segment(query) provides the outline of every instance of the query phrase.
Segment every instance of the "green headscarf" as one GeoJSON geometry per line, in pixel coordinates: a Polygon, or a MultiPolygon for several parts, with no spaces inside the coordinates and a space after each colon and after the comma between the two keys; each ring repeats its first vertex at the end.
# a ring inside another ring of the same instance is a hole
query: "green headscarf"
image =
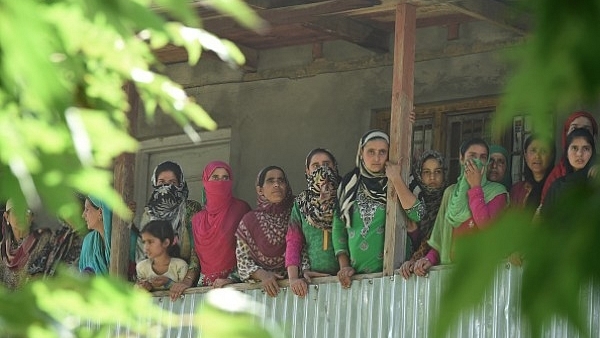
{"type": "Polygon", "coordinates": [[[500,153],[505,157],[506,161],[506,169],[503,177],[499,183],[500,183],[506,187],[507,191],[511,190],[512,185],[511,170],[512,166],[511,165],[511,158],[507,150],[503,147],[499,145],[491,145],[489,148],[489,154],[490,156],[495,153],[500,153]]]}
{"type": "MultiPolygon", "coordinates": [[[[465,176],[464,169],[464,165],[461,165],[461,173],[456,184],[449,186],[444,193],[438,214],[428,244],[433,248],[437,250],[440,255],[441,264],[447,264],[451,262],[451,257],[452,235],[453,229],[459,226],[468,219],[472,217],[467,192],[470,188],[465,176]]],[[[484,201],[488,203],[497,196],[501,194],[507,194],[506,188],[501,184],[487,180],[486,175],[482,175],[481,187],[484,194],[484,201]]],[[[484,174],[487,169],[479,159],[473,159],[475,166],[479,169],[484,168],[484,174]]]]}

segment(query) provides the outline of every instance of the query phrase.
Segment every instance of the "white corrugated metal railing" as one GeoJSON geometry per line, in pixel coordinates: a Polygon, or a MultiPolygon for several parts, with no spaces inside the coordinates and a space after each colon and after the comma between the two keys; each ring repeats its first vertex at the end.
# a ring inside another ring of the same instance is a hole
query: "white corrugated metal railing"
{"type": "MultiPolygon", "coordinates": [[[[439,304],[443,286],[452,268],[439,268],[430,272],[427,278],[415,277],[405,280],[398,276],[383,277],[379,276],[361,276],[353,282],[350,289],[344,289],[332,278],[320,279],[318,283],[310,285],[308,297],[299,298],[286,288],[275,298],[268,297],[261,289],[240,287],[241,291],[262,306],[256,308],[265,324],[275,323],[283,328],[289,338],[312,337],[321,338],[354,337],[358,338],[375,337],[428,337],[433,335],[427,323],[438,318],[439,304]]],[[[448,337],[480,337],[484,338],[505,337],[530,337],[529,331],[522,322],[519,310],[519,289],[521,284],[522,268],[508,265],[499,267],[491,286],[484,299],[479,305],[461,315],[448,337]]],[[[168,328],[159,329],[161,337],[198,337],[198,331],[190,326],[188,319],[195,313],[204,300],[205,292],[192,292],[173,303],[167,296],[156,296],[153,301],[164,310],[164,315],[179,319],[168,328]]],[[[581,291],[581,308],[588,316],[587,334],[591,337],[600,337],[600,290],[587,284],[581,291]]],[[[564,320],[556,319],[544,328],[544,337],[578,337],[577,331],[564,320]]],[[[139,337],[121,328],[119,335],[139,337]]]]}

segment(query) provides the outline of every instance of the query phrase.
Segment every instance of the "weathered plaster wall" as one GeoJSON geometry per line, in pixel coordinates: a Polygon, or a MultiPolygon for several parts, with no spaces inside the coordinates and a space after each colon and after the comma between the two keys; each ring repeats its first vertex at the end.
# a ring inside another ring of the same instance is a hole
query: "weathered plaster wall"
{"type": "MultiPolygon", "coordinates": [[[[323,58],[313,61],[311,45],[260,51],[258,71],[254,74],[245,74],[241,71],[229,69],[224,63],[208,58],[203,59],[198,66],[189,68],[185,63],[168,66],[168,74],[183,86],[211,115],[221,127],[232,127],[231,164],[236,175],[236,194],[253,205],[255,200],[254,183],[257,172],[263,167],[270,164],[281,165],[287,172],[296,194],[305,187],[303,165],[306,153],[314,147],[327,147],[338,157],[341,172],[346,173],[354,164],[358,139],[369,128],[372,109],[390,107],[392,78],[392,56],[377,54],[346,42],[328,42],[323,45],[323,58]]],[[[417,62],[415,72],[415,100],[416,104],[499,94],[507,75],[507,66],[498,61],[499,52],[492,47],[508,37],[503,33],[494,35],[490,28],[482,35],[482,23],[472,23],[460,31],[461,40],[446,41],[445,29],[437,27],[419,30],[417,40],[417,62]],[[453,57],[438,57],[445,51],[450,51],[453,57]]],[[[162,128],[152,128],[142,121],[138,124],[138,139],[169,135],[181,134],[180,128],[173,125],[167,117],[157,115],[157,124],[162,128]]]]}

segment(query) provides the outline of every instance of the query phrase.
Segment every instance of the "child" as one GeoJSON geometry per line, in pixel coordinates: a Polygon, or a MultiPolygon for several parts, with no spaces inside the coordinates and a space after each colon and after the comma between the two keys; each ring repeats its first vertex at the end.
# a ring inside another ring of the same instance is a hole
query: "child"
{"type": "Polygon", "coordinates": [[[171,225],[168,221],[156,220],[152,220],[141,230],[141,235],[144,251],[148,258],[139,262],[136,266],[137,277],[137,281],[136,285],[149,291],[169,290],[174,283],[181,282],[185,276],[188,270],[188,264],[182,259],[178,258],[180,249],[178,245],[174,242],[174,232],[171,225]]]}

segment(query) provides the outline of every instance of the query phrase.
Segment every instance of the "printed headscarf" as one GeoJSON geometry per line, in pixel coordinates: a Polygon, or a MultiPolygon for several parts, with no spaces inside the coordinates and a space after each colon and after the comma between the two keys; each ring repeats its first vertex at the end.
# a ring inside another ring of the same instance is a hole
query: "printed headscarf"
{"type": "MultiPolygon", "coordinates": [[[[170,222],[179,240],[183,237],[183,233],[185,230],[185,226],[186,204],[189,192],[187,184],[184,177],[183,171],[179,165],[170,161],[165,161],[158,165],[154,170],[151,181],[153,187],[153,191],[146,207],[149,217],[149,221],[154,220],[165,220],[170,222]],[[158,185],[158,176],[164,171],[170,171],[174,173],[178,179],[179,185],[177,186],[169,184],[163,185],[158,185]]],[[[141,224],[142,228],[146,224],[141,224]]]]}
{"type": "Polygon", "coordinates": [[[333,217],[337,199],[337,188],[341,179],[337,172],[327,166],[321,166],[307,176],[308,189],[301,192],[296,199],[301,212],[305,215],[309,224],[318,229],[330,229],[332,226],[333,217]],[[324,199],[321,192],[323,185],[330,185],[332,190],[330,195],[324,199]]]}
{"type": "Polygon", "coordinates": [[[443,157],[439,152],[432,150],[428,150],[423,152],[419,160],[415,162],[413,173],[416,183],[420,190],[417,196],[417,198],[425,204],[426,213],[418,224],[420,231],[428,237],[433,227],[440,205],[444,191],[447,185],[446,182],[446,170],[443,157]],[[438,188],[426,186],[422,179],[422,171],[424,163],[429,159],[433,159],[437,161],[442,169],[444,174],[442,185],[438,188]]]}
{"type": "Polygon", "coordinates": [[[79,267],[80,271],[91,271],[97,274],[108,274],[109,270],[111,245],[112,223],[112,212],[104,202],[92,196],[88,196],[89,201],[96,207],[102,209],[102,220],[104,228],[104,237],[97,231],[92,231],[85,236],[83,240],[79,263],[79,267]]]}
{"type": "Polygon", "coordinates": [[[365,166],[361,156],[362,151],[367,142],[376,139],[382,139],[389,144],[389,136],[384,132],[380,130],[371,130],[364,134],[359,141],[356,159],[356,167],[342,179],[338,192],[338,201],[340,216],[348,228],[351,226],[351,213],[354,202],[358,194],[359,190],[368,198],[386,205],[387,197],[387,177],[384,172],[374,173],[370,172],[365,166]]]}
{"type": "Polygon", "coordinates": [[[273,270],[279,268],[284,267],[285,261],[284,257],[286,246],[286,236],[289,220],[294,199],[290,185],[284,171],[280,167],[274,166],[270,166],[261,170],[258,175],[256,183],[257,188],[263,186],[264,182],[264,178],[267,172],[274,169],[280,170],[283,174],[287,186],[285,198],[280,203],[273,203],[266,199],[266,197],[257,192],[257,208],[247,213],[242,219],[236,232],[236,236],[246,243],[250,249],[250,256],[258,265],[266,269],[273,270]]]}
{"type": "MultiPolygon", "coordinates": [[[[498,153],[503,155],[505,159],[506,164],[506,168],[504,174],[500,182],[508,191],[512,187],[512,183],[511,168],[512,170],[511,162],[511,158],[507,150],[503,147],[499,145],[490,145],[489,150],[489,157],[491,160],[491,155],[498,153]]],[[[489,164],[487,169],[489,170],[489,164]]]]}

